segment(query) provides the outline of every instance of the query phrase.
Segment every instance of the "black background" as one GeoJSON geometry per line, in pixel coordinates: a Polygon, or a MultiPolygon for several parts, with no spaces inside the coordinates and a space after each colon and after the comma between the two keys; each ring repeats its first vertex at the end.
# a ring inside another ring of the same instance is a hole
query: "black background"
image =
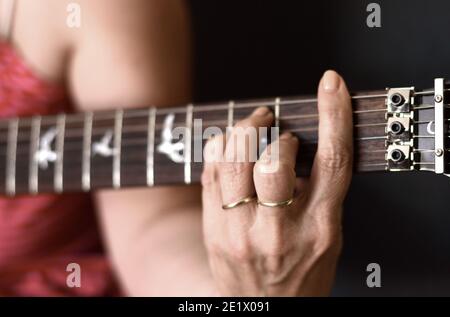
{"type": "MultiPolygon", "coordinates": [[[[415,86],[419,88],[431,88],[435,77],[450,77],[450,2],[443,0],[413,1],[400,0],[380,1],[349,0],[345,1],[231,0],[191,0],[195,36],[196,76],[195,96],[197,101],[211,101],[314,93],[323,71],[330,68],[337,69],[345,78],[351,90],[382,89],[386,87],[415,86]],[[368,29],[366,6],[373,1],[381,5],[382,28],[368,29]]],[[[355,176],[345,209],[344,230],[345,244],[333,293],[337,296],[424,295],[450,295],[450,179],[429,174],[368,174],[355,176]],[[382,272],[382,288],[371,289],[366,286],[366,266],[372,262],[380,264],[382,272]]]]}

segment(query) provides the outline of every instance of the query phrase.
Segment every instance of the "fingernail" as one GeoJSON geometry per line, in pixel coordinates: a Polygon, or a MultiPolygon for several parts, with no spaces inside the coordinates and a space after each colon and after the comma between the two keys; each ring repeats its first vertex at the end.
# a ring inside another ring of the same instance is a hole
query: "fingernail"
{"type": "Polygon", "coordinates": [[[266,107],[261,107],[259,108],[258,108],[254,111],[252,115],[263,116],[264,116],[270,113],[270,109],[266,107]]]}
{"type": "Polygon", "coordinates": [[[336,72],[332,71],[326,71],[322,79],[322,83],[323,87],[324,90],[329,93],[333,93],[337,91],[339,87],[340,83],[340,78],[338,74],[336,72]]]}

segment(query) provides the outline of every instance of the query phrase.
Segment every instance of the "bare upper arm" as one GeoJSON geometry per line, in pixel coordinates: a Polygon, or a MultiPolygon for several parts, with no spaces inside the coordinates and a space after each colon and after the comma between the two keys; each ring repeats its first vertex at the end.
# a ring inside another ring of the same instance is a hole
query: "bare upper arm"
{"type": "Polygon", "coordinates": [[[71,91],[80,110],[116,107],[129,107],[155,104],[161,106],[182,103],[190,99],[190,34],[188,13],[183,0],[94,0],[80,0],[82,11],[82,28],[78,31],[70,31],[75,39],[75,47],[70,66],[69,77],[71,91]]]}
{"type": "MultiPolygon", "coordinates": [[[[146,105],[166,106],[184,103],[190,100],[191,68],[189,20],[185,2],[181,0],[95,0],[82,0],[82,30],[74,35],[75,43],[69,73],[69,81],[72,94],[79,110],[83,111],[119,107],[132,107],[146,105]]],[[[185,187],[181,188],[162,188],[121,191],[104,191],[96,194],[98,206],[107,240],[114,259],[122,275],[133,274],[128,257],[130,250],[137,247],[134,242],[139,235],[162,217],[169,216],[170,212],[191,206],[200,204],[200,192],[198,187],[185,187]]],[[[202,228],[197,228],[200,236],[202,228]]],[[[193,222],[200,223],[199,218],[193,222]]]]}

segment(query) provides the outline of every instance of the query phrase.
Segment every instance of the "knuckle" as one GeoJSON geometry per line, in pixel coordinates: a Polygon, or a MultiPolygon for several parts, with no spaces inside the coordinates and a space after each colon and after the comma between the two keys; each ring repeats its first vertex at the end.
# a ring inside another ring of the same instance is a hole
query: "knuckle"
{"type": "Polygon", "coordinates": [[[287,253],[289,242],[280,236],[276,236],[278,237],[273,237],[269,242],[265,243],[265,245],[261,247],[261,252],[264,256],[266,258],[275,259],[279,258],[283,258],[287,253]]]}
{"type": "Polygon", "coordinates": [[[235,262],[240,263],[245,263],[253,260],[254,256],[253,255],[252,249],[250,244],[247,240],[243,239],[237,239],[231,243],[230,244],[227,250],[227,256],[235,262]]]}
{"type": "Polygon", "coordinates": [[[317,158],[319,162],[321,168],[327,171],[340,171],[346,169],[351,168],[353,161],[353,157],[352,152],[350,147],[345,145],[340,142],[340,144],[335,144],[335,145],[324,148],[319,151],[317,158]]]}
{"type": "Polygon", "coordinates": [[[217,258],[226,259],[232,262],[237,263],[247,263],[254,259],[254,253],[250,241],[244,237],[236,239],[223,239],[218,236],[212,239],[205,239],[205,246],[206,250],[209,255],[217,258]]]}
{"type": "Polygon", "coordinates": [[[220,167],[220,171],[221,175],[227,175],[231,177],[240,177],[244,175],[247,175],[252,173],[252,168],[251,164],[247,163],[222,163],[220,167]]]}
{"type": "Polygon", "coordinates": [[[310,244],[314,254],[319,257],[334,254],[340,253],[342,246],[342,233],[340,227],[332,224],[327,221],[322,221],[315,225],[315,232],[310,240],[310,244]]]}
{"type": "Polygon", "coordinates": [[[336,235],[332,234],[334,235],[326,235],[322,237],[315,242],[313,250],[314,250],[314,254],[318,256],[318,257],[329,256],[339,255],[342,249],[342,238],[340,235],[336,235]]]}
{"type": "Polygon", "coordinates": [[[276,167],[273,171],[271,168],[273,167],[273,163],[268,161],[261,160],[255,163],[255,174],[257,174],[262,177],[272,179],[275,177],[284,177],[291,174],[293,169],[292,168],[288,163],[282,160],[278,160],[278,162],[276,162],[276,167]]]}
{"type": "Polygon", "coordinates": [[[335,121],[341,120],[343,116],[344,118],[345,113],[344,109],[341,107],[335,106],[337,105],[333,102],[329,101],[325,101],[323,106],[324,110],[323,111],[327,117],[328,120],[335,121]]]}
{"type": "Polygon", "coordinates": [[[346,96],[336,96],[333,98],[325,98],[320,101],[321,107],[321,112],[330,120],[334,121],[338,121],[351,114],[350,102],[346,96]]]}
{"type": "Polygon", "coordinates": [[[271,182],[277,179],[282,178],[289,177],[293,175],[294,171],[291,165],[287,162],[279,160],[274,164],[274,162],[263,161],[259,161],[255,164],[254,171],[255,176],[261,181],[267,182],[271,182]]]}

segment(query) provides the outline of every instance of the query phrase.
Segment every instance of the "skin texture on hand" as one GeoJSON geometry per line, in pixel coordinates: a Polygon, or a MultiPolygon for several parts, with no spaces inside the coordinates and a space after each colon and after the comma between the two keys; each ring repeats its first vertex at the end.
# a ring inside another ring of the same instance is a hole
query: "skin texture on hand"
{"type": "MultiPolygon", "coordinates": [[[[299,144],[297,139],[289,133],[283,134],[277,142],[268,147],[256,163],[236,161],[214,161],[206,163],[202,178],[203,188],[203,222],[205,243],[208,251],[210,267],[220,295],[229,296],[321,296],[329,294],[334,278],[336,265],[342,245],[341,219],[343,201],[351,180],[353,151],[352,128],[352,111],[349,94],[342,78],[332,70],[324,74],[318,91],[319,125],[319,144],[310,179],[295,179],[295,165],[299,144]],[[293,205],[273,208],[259,205],[253,202],[228,210],[222,210],[222,204],[227,204],[253,195],[255,193],[262,202],[278,202],[288,200],[296,193],[293,205]],[[271,146],[279,146],[279,164],[276,173],[267,173],[268,152],[271,146]]],[[[255,127],[270,126],[274,118],[269,109],[259,108],[248,118],[236,124],[241,127],[255,127]]],[[[208,143],[205,151],[211,156],[220,149],[224,149],[226,158],[238,157],[240,148],[236,148],[223,138],[217,137],[208,143]]]]}

